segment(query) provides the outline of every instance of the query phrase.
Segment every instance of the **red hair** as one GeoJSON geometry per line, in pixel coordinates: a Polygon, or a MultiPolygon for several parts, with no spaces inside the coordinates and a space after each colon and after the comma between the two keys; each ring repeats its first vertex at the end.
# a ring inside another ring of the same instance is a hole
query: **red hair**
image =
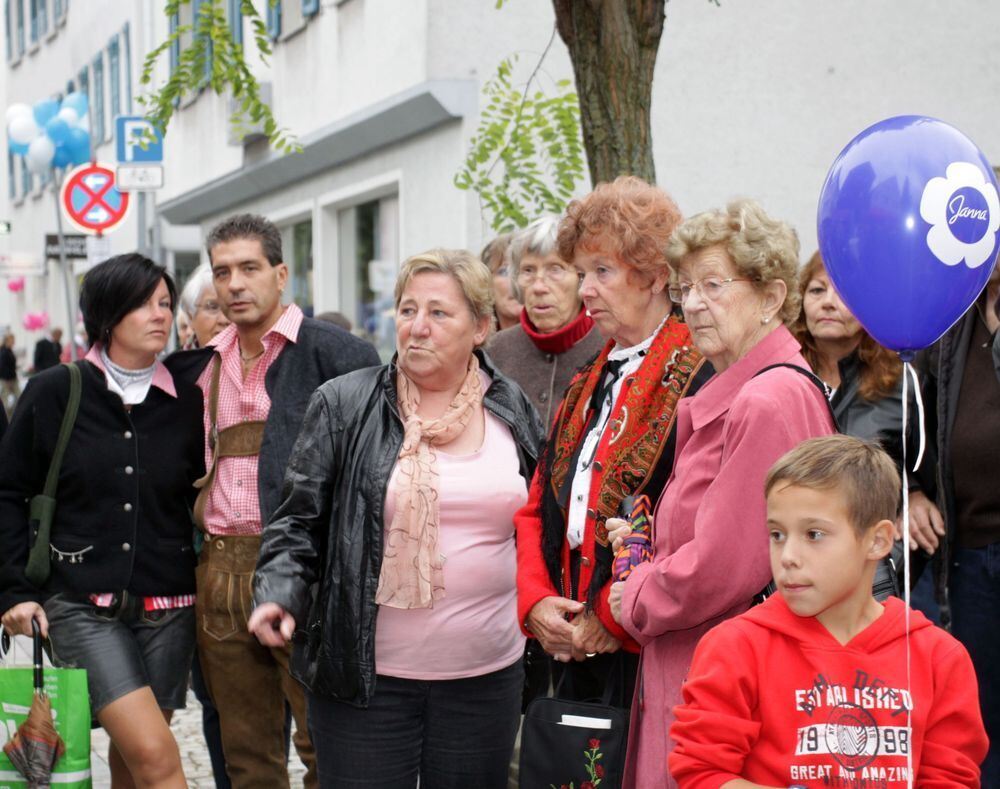
{"type": "Polygon", "coordinates": [[[645,274],[654,275],[667,267],[665,248],[669,238],[683,218],[676,204],[665,192],[635,176],[620,176],[610,183],[601,183],[587,196],[571,202],[559,227],[557,245],[559,256],[570,263],[578,250],[594,251],[603,250],[611,251],[624,263],[645,274]]]}

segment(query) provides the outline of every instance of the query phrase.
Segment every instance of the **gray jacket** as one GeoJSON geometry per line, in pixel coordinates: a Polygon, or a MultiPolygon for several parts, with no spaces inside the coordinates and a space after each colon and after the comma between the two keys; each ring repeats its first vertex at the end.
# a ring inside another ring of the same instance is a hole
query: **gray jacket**
{"type": "Polygon", "coordinates": [[[551,426],[556,408],[561,401],[570,381],[577,371],[599,353],[605,342],[595,327],[567,351],[561,354],[545,353],[539,349],[521,327],[517,325],[499,332],[491,340],[486,350],[497,368],[521,387],[539,413],[546,430],[551,426]]]}
{"type": "Polygon", "coordinates": [[[891,439],[893,445],[899,443],[902,430],[902,376],[892,394],[876,400],[867,400],[859,394],[860,374],[860,363],[856,354],[852,354],[838,363],[841,384],[830,400],[841,432],[861,439],[891,439]]]}

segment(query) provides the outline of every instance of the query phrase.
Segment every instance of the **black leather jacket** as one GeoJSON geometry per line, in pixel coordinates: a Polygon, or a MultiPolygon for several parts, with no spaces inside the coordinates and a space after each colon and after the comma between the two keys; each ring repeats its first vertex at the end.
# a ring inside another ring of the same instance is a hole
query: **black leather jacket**
{"type": "MultiPolygon", "coordinates": [[[[281,504],[264,530],[254,582],[255,603],[276,602],[292,614],[300,627],[293,650],[292,674],[314,693],[362,707],[367,706],[375,686],[375,595],[383,557],[384,503],[388,481],[403,442],[403,426],[398,414],[395,368],[393,364],[357,371],[325,383],[313,395],[287,468],[281,504]]],[[[508,425],[519,450],[520,472],[528,486],[534,470],[544,431],[535,410],[519,386],[496,370],[482,351],[476,351],[481,367],[493,379],[482,400],[485,408],[508,425]]]]}

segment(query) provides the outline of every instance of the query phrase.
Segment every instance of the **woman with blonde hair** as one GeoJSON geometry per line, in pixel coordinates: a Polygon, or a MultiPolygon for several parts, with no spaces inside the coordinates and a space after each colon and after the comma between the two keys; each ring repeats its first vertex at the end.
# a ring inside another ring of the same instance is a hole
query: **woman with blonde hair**
{"type": "Polygon", "coordinates": [[[338,787],[504,787],[520,714],[524,643],[516,619],[514,513],[525,501],[542,431],[537,415],[521,389],[493,367],[481,349],[492,328],[493,293],[490,271],[468,251],[432,250],[404,262],[395,289],[397,350],[392,362],[330,380],[314,393],[287,470],[284,501],[264,531],[254,583],[255,611],[247,625],[266,646],[280,646],[300,624],[306,638],[295,644],[291,671],[307,688],[310,733],[316,746],[321,787],[338,787]]]}
{"type": "MultiPolygon", "coordinates": [[[[641,674],[629,732],[625,785],[652,789],[675,785],[666,768],[673,709],[681,700],[680,689],[699,639],[713,626],[746,610],[771,578],[763,480],[770,465],[804,439],[834,433],[834,425],[821,383],[812,378],[798,343],[787,327],[798,316],[798,239],[790,226],[767,215],[757,203],[744,199],[688,219],[672,234],[666,253],[672,271],[670,296],[682,309],[695,345],[714,367],[715,374],[694,396],[679,403],[674,467],[655,512],[653,558],[611,589],[610,606],[613,616],[642,647],[641,674]]],[[[614,547],[620,545],[629,528],[618,522],[611,536],[614,547]]]]}

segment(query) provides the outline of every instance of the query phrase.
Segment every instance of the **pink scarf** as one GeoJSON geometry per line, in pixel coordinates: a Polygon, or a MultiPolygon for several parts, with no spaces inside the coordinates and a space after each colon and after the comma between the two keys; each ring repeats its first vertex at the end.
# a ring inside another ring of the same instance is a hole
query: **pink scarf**
{"type": "Polygon", "coordinates": [[[383,559],[376,596],[376,604],[402,609],[433,608],[433,602],[444,597],[443,562],[438,550],[439,508],[438,472],[433,445],[447,444],[463,434],[483,397],[478,359],[473,355],[459,391],[442,416],[426,422],[417,413],[420,402],[419,390],[399,368],[397,374],[398,404],[404,423],[404,441],[398,457],[398,469],[396,510],[385,539],[383,559]]]}

